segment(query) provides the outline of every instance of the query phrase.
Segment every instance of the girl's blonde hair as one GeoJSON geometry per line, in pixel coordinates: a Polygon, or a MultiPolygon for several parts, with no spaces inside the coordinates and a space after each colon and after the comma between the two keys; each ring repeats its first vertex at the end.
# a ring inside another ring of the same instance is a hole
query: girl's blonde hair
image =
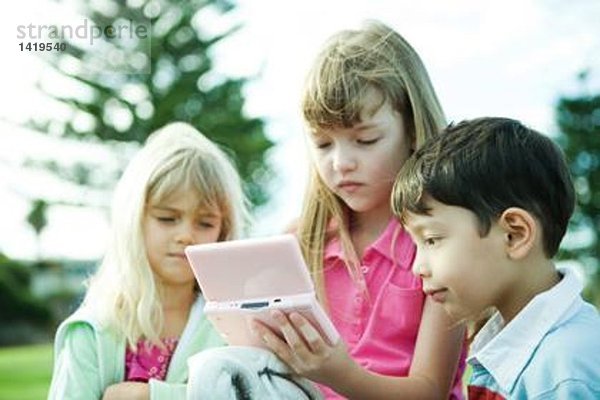
{"type": "MultiPolygon", "coordinates": [[[[407,132],[417,148],[429,137],[438,133],[445,125],[445,118],[427,72],[419,56],[406,40],[395,31],[378,21],[367,21],[360,30],[345,30],[337,33],[328,40],[316,59],[307,77],[302,98],[303,116],[310,130],[315,131],[334,128],[347,128],[359,123],[367,95],[373,88],[382,96],[381,106],[387,102],[402,115],[407,132]]],[[[347,219],[348,207],[322,182],[313,164],[310,171],[308,187],[298,228],[298,232],[304,255],[314,280],[320,300],[325,303],[323,275],[324,244],[332,235],[339,235],[350,274],[358,284],[362,284],[362,275],[359,269],[359,259],[352,245],[347,219]]]]}
{"type": "Polygon", "coordinates": [[[165,126],[151,135],[144,146],[129,163],[115,189],[111,211],[111,232],[106,253],[97,272],[88,282],[89,286],[84,303],[92,308],[102,324],[125,336],[129,345],[133,347],[142,336],[158,344],[163,322],[160,282],[155,279],[147,257],[143,233],[143,220],[147,205],[159,203],[178,190],[193,191],[197,194],[200,207],[219,211],[223,219],[219,241],[239,238],[249,217],[246,198],[243,193],[239,176],[231,161],[222,150],[189,124],[176,122],[165,126]]]}

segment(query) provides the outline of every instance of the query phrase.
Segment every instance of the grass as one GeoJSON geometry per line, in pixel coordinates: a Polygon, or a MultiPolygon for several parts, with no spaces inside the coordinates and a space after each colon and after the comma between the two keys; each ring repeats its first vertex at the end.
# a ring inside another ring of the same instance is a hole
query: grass
{"type": "MultiPolygon", "coordinates": [[[[0,400],[37,400],[47,398],[47,395],[51,378],[53,357],[51,344],[31,346],[0,348],[0,400]]],[[[467,367],[462,381],[466,384],[471,373],[470,367],[467,367]]]]}
{"type": "Polygon", "coordinates": [[[53,355],[52,354],[52,345],[49,344],[45,345],[39,345],[18,347],[0,348],[0,400],[10,400],[14,399],[25,400],[37,400],[46,398],[51,379],[53,355]]]}

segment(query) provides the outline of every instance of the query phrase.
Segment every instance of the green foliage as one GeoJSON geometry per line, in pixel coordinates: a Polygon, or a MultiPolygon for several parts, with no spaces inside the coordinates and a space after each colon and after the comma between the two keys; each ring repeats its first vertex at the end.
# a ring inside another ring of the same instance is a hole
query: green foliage
{"type": "Polygon", "coordinates": [[[43,399],[47,397],[52,371],[52,345],[37,345],[35,346],[4,348],[0,349],[0,399],[5,399],[34,400],[43,399]]]}
{"type": "Polygon", "coordinates": [[[9,259],[0,253],[0,318],[5,328],[7,323],[26,320],[39,325],[48,325],[51,321],[51,312],[45,304],[33,297],[30,291],[31,270],[28,266],[9,259]]]}
{"type": "Polygon", "coordinates": [[[600,256],[600,241],[598,237],[600,230],[600,96],[583,95],[581,96],[560,99],[556,108],[557,119],[562,135],[559,139],[567,158],[574,181],[577,194],[577,205],[573,221],[573,228],[577,230],[586,230],[592,233],[593,239],[588,243],[584,243],[572,249],[566,249],[563,256],[580,259],[588,271],[591,281],[586,289],[585,296],[596,304],[600,306],[600,269],[598,263],[600,256]]]}
{"type": "MultiPolygon", "coordinates": [[[[266,152],[274,144],[264,135],[264,122],[260,119],[247,117],[243,111],[244,101],[243,88],[247,79],[232,79],[221,75],[214,70],[211,55],[214,46],[236,30],[239,26],[230,26],[218,33],[209,33],[204,26],[223,25],[227,13],[233,9],[233,3],[226,0],[194,0],[190,1],[161,0],[150,2],[106,2],[80,2],[80,14],[84,15],[99,28],[130,20],[135,26],[149,26],[150,38],[107,38],[105,44],[113,46],[115,52],[124,56],[125,63],[135,61],[142,66],[133,73],[125,68],[109,71],[97,68],[100,45],[84,46],[67,38],[67,51],[46,54],[47,63],[65,79],[81,88],[81,92],[61,93],[47,89],[43,80],[38,87],[72,111],[66,119],[42,119],[38,116],[29,121],[28,126],[40,131],[67,138],[104,143],[130,142],[143,143],[149,134],[165,124],[176,120],[189,122],[214,141],[226,148],[236,161],[251,201],[257,206],[266,202],[267,196],[263,188],[270,173],[265,161],[266,152]],[[75,59],[79,68],[72,68],[75,59]]],[[[84,167],[78,163],[78,173],[72,173],[51,160],[42,165],[77,184],[93,184],[95,166],[84,167]]]]}
{"type": "Polygon", "coordinates": [[[29,214],[27,216],[27,221],[34,231],[36,235],[37,247],[37,256],[38,260],[41,259],[40,241],[40,237],[41,233],[47,224],[46,211],[47,213],[48,204],[44,199],[40,199],[33,200],[29,214]]]}
{"type": "Polygon", "coordinates": [[[38,236],[47,224],[46,213],[47,208],[48,204],[45,200],[41,199],[37,199],[32,202],[32,206],[30,211],[27,217],[27,221],[35,231],[38,236]]]}

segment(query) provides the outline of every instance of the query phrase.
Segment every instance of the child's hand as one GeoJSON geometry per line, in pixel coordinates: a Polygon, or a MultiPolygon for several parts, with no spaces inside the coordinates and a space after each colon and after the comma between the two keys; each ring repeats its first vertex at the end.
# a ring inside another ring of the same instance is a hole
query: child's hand
{"type": "Polygon", "coordinates": [[[283,340],[268,327],[258,321],[254,322],[253,326],[256,332],[262,339],[266,346],[288,365],[292,371],[311,380],[333,386],[335,382],[347,373],[349,369],[356,365],[349,356],[342,340],[333,346],[329,345],[309,321],[298,313],[294,312],[287,316],[279,311],[274,311],[272,315],[280,328],[285,340],[283,340]]]}
{"type": "Polygon", "coordinates": [[[150,399],[150,392],[148,383],[136,382],[121,382],[109,386],[105,391],[102,400],[146,400],[150,399]]]}

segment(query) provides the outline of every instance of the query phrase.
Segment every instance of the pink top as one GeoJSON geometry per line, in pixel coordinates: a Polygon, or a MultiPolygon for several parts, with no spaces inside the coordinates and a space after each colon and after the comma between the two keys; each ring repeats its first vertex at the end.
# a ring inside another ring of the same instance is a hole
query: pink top
{"type": "Polygon", "coordinates": [[[161,340],[167,349],[164,350],[146,340],[140,340],[137,345],[137,351],[133,352],[128,346],[126,350],[125,361],[125,381],[147,382],[151,379],[164,380],[166,376],[169,364],[178,342],[178,338],[166,338],[161,340]]]}
{"type": "MultiPolygon", "coordinates": [[[[346,344],[353,359],[362,366],[370,371],[390,376],[407,376],[412,361],[425,298],[420,278],[412,274],[411,269],[415,254],[415,245],[396,219],[392,219],[380,237],[365,249],[361,262],[361,268],[368,291],[368,297],[364,296],[359,288],[353,281],[344,264],[342,249],[337,237],[326,244],[324,263],[325,281],[330,317],[346,344]]],[[[328,388],[320,386],[327,399],[339,399],[343,398],[328,388]]],[[[455,398],[463,398],[461,382],[458,378],[454,391],[455,398]]],[[[463,371],[459,371],[459,379],[463,371]]]]}

